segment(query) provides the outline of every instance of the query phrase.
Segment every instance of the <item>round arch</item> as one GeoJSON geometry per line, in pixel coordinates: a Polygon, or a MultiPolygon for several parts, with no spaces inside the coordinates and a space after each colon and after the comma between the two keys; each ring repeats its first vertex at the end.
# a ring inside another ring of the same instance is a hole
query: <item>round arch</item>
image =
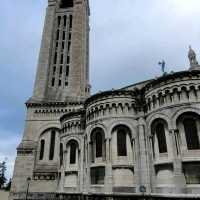
{"type": "Polygon", "coordinates": [[[192,113],[196,114],[200,116],[200,110],[199,108],[189,107],[183,107],[182,109],[175,112],[172,116],[172,125],[173,129],[177,129],[177,121],[179,117],[185,113],[192,113]]]}
{"type": "Polygon", "coordinates": [[[123,124],[119,124],[115,126],[114,126],[111,132],[111,134],[120,128],[125,128],[127,133],[128,133],[130,137],[132,137],[131,130],[129,127],[123,124]]]}
{"type": "Polygon", "coordinates": [[[81,147],[81,142],[79,138],[75,136],[72,136],[68,138],[64,140],[63,139],[63,143],[65,147],[66,149],[66,146],[71,142],[69,141],[73,141],[77,142],[79,151],[81,147]]]}
{"type": "Polygon", "coordinates": [[[162,118],[157,118],[153,120],[150,125],[150,135],[151,135],[153,139],[152,142],[152,152],[154,156],[154,157],[159,158],[161,153],[169,153],[169,149],[171,148],[171,143],[169,137],[169,128],[168,124],[166,120],[162,118]]]}
{"type": "Polygon", "coordinates": [[[164,124],[166,127],[167,129],[169,127],[167,121],[165,119],[161,118],[157,118],[152,121],[150,126],[151,134],[152,136],[152,129],[154,129],[154,127],[158,126],[156,125],[161,123],[164,124]]]}
{"type": "Polygon", "coordinates": [[[104,138],[105,138],[105,133],[103,129],[99,127],[94,127],[96,128],[92,129],[90,136],[90,141],[94,133],[95,134],[97,132],[101,132],[102,133],[104,138]]]}
{"type": "Polygon", "coordinates": [[[112,162],[117,162],[123,158],[126,157],[126,161],[121,161],[124,162],[127,164],[127,162],[133,162],[134,157],[135,145],[134,139],[132,136],[132,130],[130,126],[128,126],[124,123],[118,123],[114,126],[112,127],[111,132],[111,145],[110,147],[112,152],[111,156],[112,160],[112,162]]]}
{"type": "Polygon", "coordinates": [[[90,143],[91,141],[91,136],[95,129],[99,128],[100,129],[103,131],[105,138],[105,139],[108,138],[107,131],[106,132],[107,129],[105,125],[103,124],[98,124],[100,123],[96,124],[90,127],[91,128],[87,131],[86,132],[87,136],[87,140],[89,140],[86,142],[90,143]]]}
{"type": "Polygon", "coordinates": [[[123,120],[118,120],[111,123],[113,124],[110,124],[109,129],[109,136],[111,139],[112,135],[113,129],[118,126],[123,126],[127,127],[130,131],[130,133],[131,139],[135,138],[137,134],[137,130],[136,127],[135,127],[130,123],[132,122],[127,122],[127,120],[125,121],[126,120],[121,121],[123,120]]]}
{"type": "Polygon", "coordinates": [[[60,131],[60,127],[61,128],[59,123],[49,123],[47,124],[46,124],[40,127],[37,131],[38,135],[37,136],[37,140],[48,130],[54,129],[60,131]]]}
{"type": "Polygon", "coordinates": [[[173,128],[172,127],[172,123],[168,115],[161,113],[157,113],[148,118],[147,123],[148,136],[149,135],[151,135],[151,131],[150,133],[151,127],[154,121],[158,119],[163,120],[165,121],[169,129],[173,128]]]}
{"type": "Polygon", "coordinates": [[[178,115],[175,122],[176,122],[176,127],[180,136],[182,150],[184,151],[195,150],[199,150],[200,148],[200,116],[198,112],[190,111],[187,110],[178,115]]]}

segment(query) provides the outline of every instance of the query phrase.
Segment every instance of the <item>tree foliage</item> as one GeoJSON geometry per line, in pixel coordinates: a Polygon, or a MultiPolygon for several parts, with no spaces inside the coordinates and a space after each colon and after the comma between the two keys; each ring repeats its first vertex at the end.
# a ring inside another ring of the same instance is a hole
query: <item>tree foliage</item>
{"type": "Polygon", "coordinates": [[[11,185],[11,178],[7,184],[6,183],[5,189],[6,191],[10,191],[11,185]]]}
{"type": "Polygon", "coordinates": [[[6,168],[6,162],[4,161],[2,162],[0,162],[0,189],[4,188],[5,184],[7,180],[5,176],[6,168]]]}

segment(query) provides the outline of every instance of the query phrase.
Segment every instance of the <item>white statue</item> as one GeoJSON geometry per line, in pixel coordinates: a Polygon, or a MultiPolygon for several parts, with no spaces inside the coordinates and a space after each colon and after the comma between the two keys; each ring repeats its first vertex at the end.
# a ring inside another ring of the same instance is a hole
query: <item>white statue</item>
{"type": "Polygon", "coordinates": [[[197,60],[195,51],[190,47],[192,46],[189,46],[189,51],[188,56],[190,63],[190,65],[191,67],[198,66],[198,61],[197,60]]]}

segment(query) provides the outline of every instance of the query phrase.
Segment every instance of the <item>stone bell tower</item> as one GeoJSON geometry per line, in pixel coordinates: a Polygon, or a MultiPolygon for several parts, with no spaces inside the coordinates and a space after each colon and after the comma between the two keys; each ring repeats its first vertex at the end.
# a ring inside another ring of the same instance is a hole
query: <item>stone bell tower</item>
{"type": "Polygon", "coordinates": [[[89,74],[89,7],[88,0],[48,0],[48,3],[40,51],[36,77],[33,95],[26,104],[27,108],[27,113],[24,132],[22,140],[17,149],[17,155],[14,170],[10,195],[10,199],[25,199],[28,184],[27,180],[31,179],[29,190],[33,195],[51,194],[55,194],[57,187],[59,164],[59,145],[60,117],[65,114],[82,108],[84,100],[90,95],[89,74]]]}
{"type": "Polygon", "coordinates": [[[32,99],[34,101],[66,101],[72,98],[83,98],[88,96],[90,92],[89,79],[89,9],[88,0],[48,0],[48,4],[45,21],[41,46],[39,57],[37,72],[35,83],[34,92],[32,99]]]}

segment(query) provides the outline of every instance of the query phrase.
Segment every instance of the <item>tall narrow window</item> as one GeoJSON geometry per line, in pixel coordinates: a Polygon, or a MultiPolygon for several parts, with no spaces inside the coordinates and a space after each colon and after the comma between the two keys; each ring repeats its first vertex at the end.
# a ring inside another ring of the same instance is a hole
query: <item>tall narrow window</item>
{"type": "Polygon", "coordinates": [[[91,136],[91,158],[92,162],[95,162],[95,158],[102,158],[104,161],[106,157],[106,150],[105,139],[105,135],[103,129],[99,128],[97,128],[93,130],[91,136]]]}
{"type": "Polygon", "coordinates": [[[52,84],[51,82],[52,86],[53,88],[55,84],[55,78],[52,78],[52,84]]]}
{"type": "Polygon", "coordinates": [[[65,42],[62,42],[62,50],[64,50],[65,46],[65,42]]]}
{"type": "Polygon", "coordinates": [[[118,156],[127,156],[127,147],[126,136],[127,134],[125,130],[124,129],[121,129],[117,130],[117,146],[118,156]]]}
{"type": "Polygon", "coordinates": [[[68,42],[68,51],[70,51],[71,43],[72,42],[68,42]]]}
{"type": "Polygon", "coordinates": [[[58,86],[61,86],[62,85],[62,81],[60,80],[59,79],[58,86]]]}
{"type": "Polygon", "coordinates": [[[93,164],[95,160],[94,149],[94,142],[92,138],[90,145],[91,150],[90,148],[91,157],[91,161],[93,164]]]}
{"type": "Polygon", "coordinates": [[[64,144],[60,143],[60,166],[64,165],[63,164],[63,145],[64,144]]]}
{"type": "Polygon", "coordinates": [[[70,31],[68,38],[70,42],[71,39],[71,32],[70,31]]]}
{"type": "Polygon", "coordinates": [[[53,69],[53,73],[55,76],[56,70],[56,66],[54,66],[53,69]]]}
{"type": "Polygon", "coordinates": [[[55,130],[52,130],[51,133],[50,147],[49,160],[53,160],[54,158],[55,143],[55,138],[56,134],[55,130]]]}
{"type": "Polygon", "coordinates": [[[61,21],[61,17],[59,15],[58,17],[58,26],[60,26],[61,21]]]}
{"type": "Polygon", "coordinates": [[[102,146],[103,148],[103,138],[101,132],[96,132],[96,157],[99,158],[97,157],[102,157],[103,154],[102,150],[103,150],[102,146]]]}
{"type": "Polygon", "coordinates": [[[73,19],[73,17],[74,16],[70,15],[70,28],[72,28],[72,25],[73,21],[72,23],[73,19]]]}
{"type": "Polygon", "coordinates": [[[65,14],[64,19],[64,27],[66,27],[67,18],[65,14]]]}
{"type": "Polygon", "coordinates": [[[60,64],[63,64],[63,54],[61,54],[61,57],[60,64]]]}
{"type": "Polygon", "coordinates": [[[198,132],[196,124],[196,120],[192,118],[188,118],[188,119],[183,120],[184,130],[185,128],[185,134],[188,150],[191,150],[200,149],[199,139],[198,134],[198,132]]]}
{"type": "Polygon", "coordinates": [[[66,69],[66,75],[68,78],[69,74],[69,66],[67,64],[66,69]]]}
{"type": "Polygon", "coordinates": [[[57,30],[56,39],[59,40],[59,30],[57,30]]]}
{"type": "Polygon", "coordinates": [[[59,71],[60,75],[62,75],[62,71],[63,67],[61,65],[60,68],[60,73],[59,71]]]}
{"type": "Polygon", "coordinates": [[[70,164],[75,164],[76,162],[76,155],[77,145],[75,141],[72,141],[70,145],[70,164]]]}
{"type": "Polygon", "coordinates": [[[45,144],[45,140],[41,140],[40,145],[40,155],[39,159],[42,160],[43,160],[44,156],[44,150],[45,144]]]}
{"type": "Polygon", "coordinates": [[[63,31],[63,40],[65,40],[65,31],[63,31]]]}
{"type": "Polygon", "coordinates": [[[57,62],[57,53],[55,53],[54,58],[54,64],[58,63],[57,62]]]}
{"type": "Polygon", "coordinates": [[[67,59],[67,64],[71,63],[70,62],[70,56],[68,54],[67,59]]]}
{"type": "Polygon", "coordinates": [[[157,123],[155,130],[158,142],[159,152],[160,153],[166,153],[167,151],[167,146],[165,132],[165,128],[163,123],[159,123],[158,125],[157,123]]]}

